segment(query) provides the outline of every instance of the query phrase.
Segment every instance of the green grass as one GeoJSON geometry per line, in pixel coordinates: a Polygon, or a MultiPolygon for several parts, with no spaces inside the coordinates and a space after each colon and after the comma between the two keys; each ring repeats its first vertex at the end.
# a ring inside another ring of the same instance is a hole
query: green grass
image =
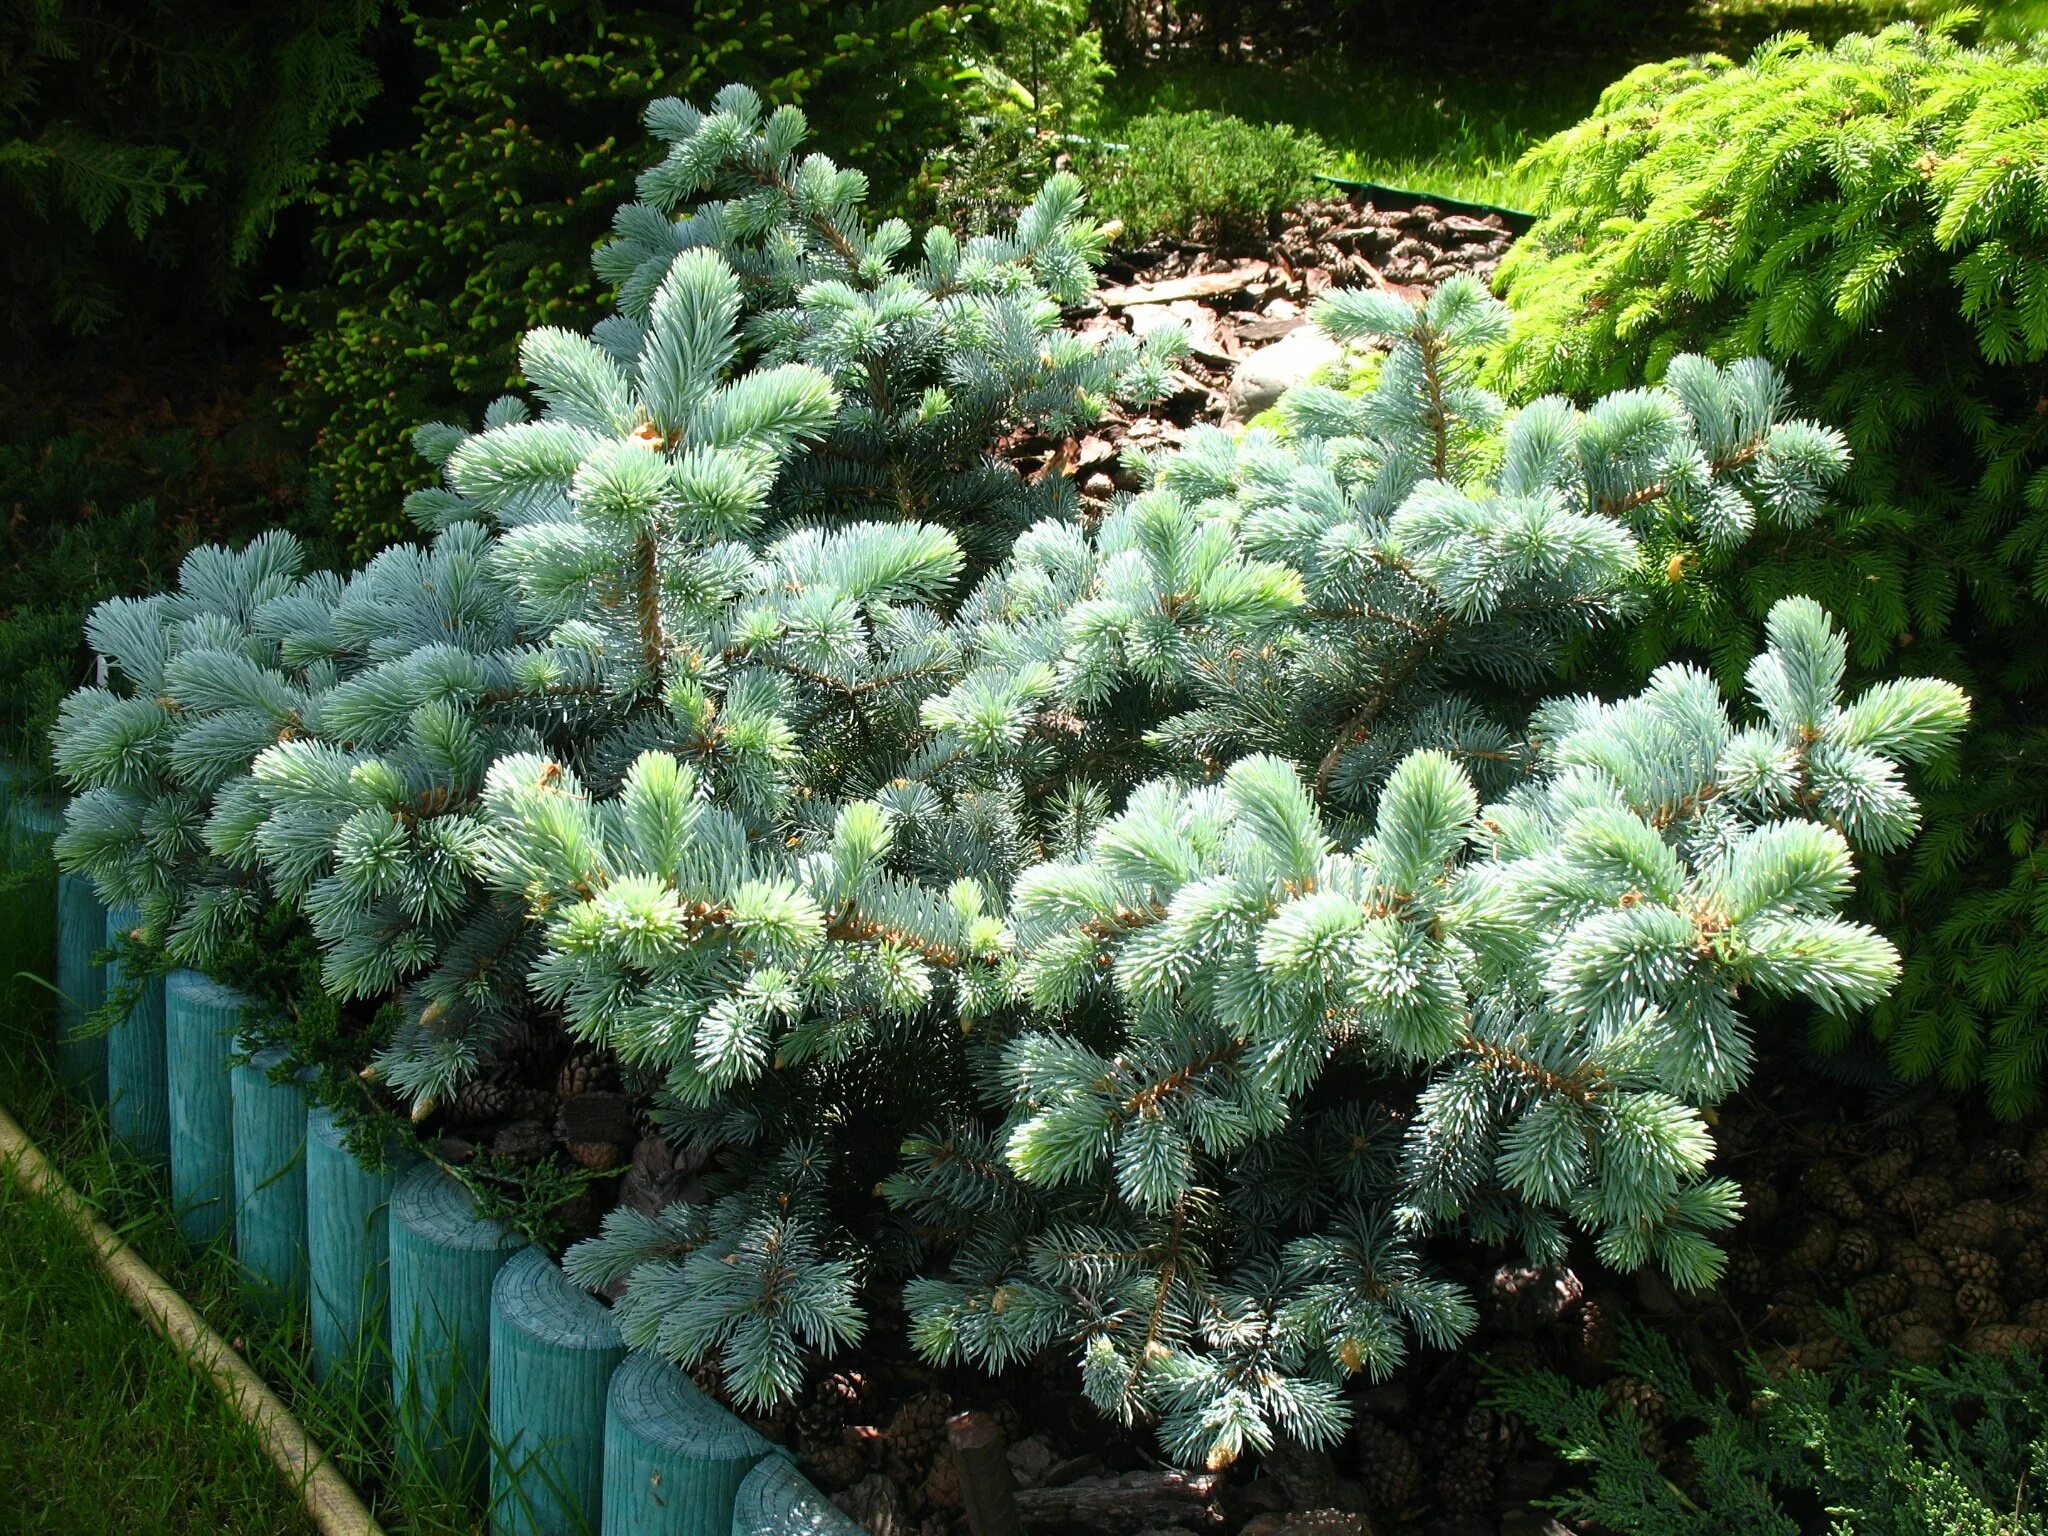
{"type": "MultiPolygon", "coordinates": [[[[312,1530],[293,1493],[212,1387],[137,1317],[102,1277],[85,1243],[63,1216],[0,1173],[0,1530],[15,1536],[284,1536],[312,1530]]],[[[395,1475],[386,1451],[393,1434],[384,1396],[319,1391],[304,1371],[305,1338],[243,1315],[225,1247],[191,1256],[175,1230],[166,1191],[155,1176],[110,1152],[102,1115],[75,1106],[56,1086],[47,1065],[50,991],[35,980],[50,973],[53,886],[46,871],[0,874],[0,1099],[87,1201],[223,1335],[238,1346],[336,1460],[393,1536],[472,1536],[480,1527],[464,1496],[422,1472],[395,1475]]]]}
{"type": "MultiPolygon", "coordinates": [[[[1515,166],[1527,149],[1589,113],[1605,86],[1639,63],[1707,49],[1740,57],[1773,33],[1797,28],[1824,39],[1906,18],[1927,20],[1952,7],[1946,0],[1710,0],[1699,8],[1692,36],[1629,37],[1600,46],[1535,55],[1504,50],[1482,62],[1426,63],[1392,57],[1335,56],[1287,65],[1199,60],[1125,71],[1108,88],[1102,134],[1114,140],[1120,125],[1148,111],[1205,109],[1310,130],[1331,146],[1333,174],[1513,208],[1541,211],[1538,187],[1515,166]]],[[[2048,0],[1994,0],[1980,6],[1986,34],[2016,39],[2048,28],[2048,0]]]]}

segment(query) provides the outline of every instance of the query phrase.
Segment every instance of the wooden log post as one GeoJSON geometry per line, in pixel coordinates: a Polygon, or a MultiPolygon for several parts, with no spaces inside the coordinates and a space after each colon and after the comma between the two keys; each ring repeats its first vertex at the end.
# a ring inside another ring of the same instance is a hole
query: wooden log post
{"type": "Polygon", "coordinates": [[[302,1085],[295,1079],[274,1080],[272,1074],[288,1059],[282,1050],[262,1050],[232,1069],[235,1251],[248,1302],[263,1314],[287,1322],[299,1319],[305,1306],[308,1286],[305,1148],[307,1113],[302,1085]]]}
{"type": "Polygon", "coordinates": [[[525,1239],[477,1213],[470,1193],[434,1164],[425,1162],[398,1179],[390,1203],[390,1330],[393,1399],[398,1413],[400,1459],[417,1468],[430,1468],[443,1482],[459,1482],[481,1494],[487,1482],[482,1440],[488,1425],[487,1385],[492,1287],[500,1268],[525,1239]]]}
{"type": "Polygon", "coordinates": [[[963,1504],[972,1536],[1023,1536],[1023,1527],[1016,1501],[1017,1483],[1008,1462],[1004,1438],[993,1414],[977,1410],[953,1415],[948,1421],[948,1448],[955,1464],[963,1504]]]}
{"type": "Polygon", "coordinates": [[[389,1205],[398,1178],[415,1159],[395,1146],[387,1146],[374,1169],[350,1149],[348,1130],[328,1108],[316,1105],[307,1117],[306,1166],[310,1325],[313,1375],[323,1385],[347,1384],[365,1395],[383,1388],[388,1370],[389,1205]]]}
{"type": "MultiPolygon", "coordinates": [[[[133,994],[132,1005],[107,1033],[105,1045],[110,1132],[117,1145],[130,1155],[153,1166],[166,1169],[170,1162],[169,1088],[167,1075],[164,980],[160,975],[131,980],[118,956],[106,964],[104,978],[107,998],[116,998],[125,991],[133,994]]],[[[133,904],[121,903],[107,908],[105,942],[111,948],[135,934],[142,925],[142,912],[133,904]]]]}
{"type": "Polygon", "coordinates": [[[794,1463],[784,1454],[767,1456],[743,1479],[736,1496],[730,1536],[867,1536],[862,1527],[841,1511],[801,1475],[794,1463]]]}
{"type": "Polygon", "coordinates": [[[231,1071],[234,1042],[248,1001],[244,995],[196,971],[180,969],[164,978],[164,1011],[172,1205],[181,1234],[194,1249],[210,1245],[231,1227],[235,1200],[231,1071]]]}
{"type": "Polygon", "coordinates": [[[73,1097],[91,1105],[107,1102],[107,1042],[104,1034],[87,1034],[87,1021],[104,1000],[104,974],[96,959],[105,946],[106,913],[91,879],[79,874],[59,873],[57,880],[57,925],[56,986],[58,991],[56,1063],[63,1085],[73,1097]]]}
{"type": "Polygon", "coordinates": [[[493,1287],[490,1342],[491,1516],[495,1536],[592,1536],[601,1529],[606,1402],[611,1377],[626,1351],[608,1308],[573,1284],[542,1250],[529,1246],[512,1255],[500,1270],[493,1287]]]}
{"type": "Polygon", "coordinates": [[[699,1391],[682,1370],[652,1354],[631,1354],[613,1375],[608,1402],[605,1436],[602,1536],[730,1536],[739,1487],[756,1465],[774,1449],[767,1440],[699,1391]]]}

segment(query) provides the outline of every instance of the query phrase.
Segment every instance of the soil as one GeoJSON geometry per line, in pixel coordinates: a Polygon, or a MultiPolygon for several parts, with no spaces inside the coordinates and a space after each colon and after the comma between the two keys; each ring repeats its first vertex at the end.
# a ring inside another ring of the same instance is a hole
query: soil
{"type": "Polygon", "coordinates": [[[1103,298],[1068,317],[1083,331],[1147,331],[1172,322],[1187,325],[1194,346],[1167,399],[1142,412],[1116,411],[1094,431],[1077,439],[1022,438],[1007,446],[1007,456],[1028,474],[1071,473],[1079,478],[1084,499],[1099,504],[1137,483],[1117,461],[1123,445],[1170,449],[1194,423],[1223,424],[1229,417],[1230,377],[1246,358],[1308,324],[1308,309],[1316,298],[1333,289],[1373,285],[1419,302],[1447,277],[1464,272],[1488,282],[1514,236],[1498,214],[1479,218],[1447,213],[1427,203],[1407,208],[1378,208],[1365,199],[1335,196],[1313,201],[1285,215],[1273,240],[1258,250],[1180,245],[1116,253],[1103,269],[1103,298]],[[1222,292],[1181,294],[1204,285],[1222,292]]]}

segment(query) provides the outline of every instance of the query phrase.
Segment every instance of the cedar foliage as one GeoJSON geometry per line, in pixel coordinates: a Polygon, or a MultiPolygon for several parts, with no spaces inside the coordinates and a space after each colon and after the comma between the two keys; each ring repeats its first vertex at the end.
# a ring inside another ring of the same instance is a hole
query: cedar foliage
{"type": "Polygon", "coordinates": [[[2029,704],[2048,667],[2048,211],[2048,57],[2019,47],[1968,47],[1951,28],[1897,27],[1820,48],[1796,33],[1767,44],[1742,65],[1714,56],[1643,66],[1609,89],[1593,116],[1532,152],[1527,165],[1546,179],[1548,216],[1504,261],[1500,279],[1519,316],[1501,371],[1516,391],[1591,392],[1662,373],[1679,353],[1762,354],[1782,363],[1801,405],[1843,425],[1854,457],[1843,516],[1806,539],[1761,541],[1683,570],[1629,652],[1643,670],[1680,647],[1706,651],[1724,679],[1737,675],[1770,606],[1787,593],[1812,593],[1845,619],[1860,676],[1927,670],[1968,685],[1982,715],[1955,774],[1932,793],[1929,829],[1909,857],[1886,861],[1865,884],[1870,909],[1902,939],[1906,978],[1871,1023],[1898,1072],[1964,1087],[1982,1083],[1996,1112],[2015,1116],[2038,1104],[2048,1052],[2048,910],[2037,897],[2048,856],[2048,737],[2029,704]]]}
{"type": "Polygon", "coordinates": [[[305,193],[334,130],[355,117],[380,88],[364,46],[384,8],[380,0],[269,4],[124,4],[117,0],[23,0],[0,13],[0,209],[10,234],[0,255],[0,327],[27,334],[52,324],[79,334],[103,330],[125,311],[147,306],[147,288],[165,283],[200,289],[218,306],[283,209],[305,193]]]}
{"type": "Polygon", "coordinates": [[[648,117],[667,147],[599,257],[620,304],[587,335],[543,326],[520,351],[540,407],[501,399],[477,432],[435,425],[418,436],[445,483],[410,500],[432,543],[391,549],[348,577],[308,573],[286,539],[192,557],[176,594],[104,605],[91,633],[111,678],[66,704],[59,763],[79,792],[58,849],[191,962],[234,943],[266,896],[302,911],[335,992],[396,1001],[401,1023],[371,1072],[421,1114],[529,1030],[556,1029],[620,1053],[669,1136],[713,1154],[708,1203],[617,1213],[568,1262],[589,1283],[625,1282],[619,1317],[633,1345],[720,1370],[735,1401],[756,1408],[796,1392],[807,1360],[861,1334],[880,1285],[903,1286],[916,1348],[939,1363],[1066,1358],[1103,1413],[1153,1422],[1174,1458],[1220,1465],[1281,1435],[1323,1443],[1343,1426],[1343,1384],[1470,1329],[1472,1302],[1430,1266],[1429,1241],[1456,1234],[1554,1259],[1580,1238],[1619,1268],[1655,1263],[1687,1288],[1712,1282],[1738,1193],[1711,1175],[1707,1111],[1749,1072],[1748,997],[1798,997],[1831,1014],[1868,1006],[1896,979],[1891,945],[1840,912],[1860,850],[1895,851],[1918,825],[1903,767],[1942,756],[1967,714],[1952,685],[1900,679],[1845,697],[1846,640],[1810,599],[1776,604],[1738,716],[1706,673],[1669,665],[1633,698],[1557,698],[1530,711],[1572,646],[1630,620],[1664,576],[1653,549],[1703,553],[1811,528],[1845,462],[1839,435],[1793,415],[1769,366],[1675,358],[1663,387],[1508,412],[1478,381],[1507,317],[1474,283],[1449,282],[1419,311],[1382,292],[1333,295],[1316,312],[1332,336],[1386,352],[1370,395],[1296,390],[1278,431],[1194,432],[1179,451],[1135,462],[1144,491],[1089,510],[1061,475],[1023,483],[991,451],[1017,430],[1071,431],[1161,387],[1184,337],[1089,339],[1061,327],[1102,243],[1071,179],[1051,180],[1010,231],[969,240],[866,216],[864,179],[800,148],[803,116],[732,87],[706,112],[665,100],[648,117]]]}
{"type": "Polygon", "coordinates": [[[1567,1519],[1629,1536],[1714,1536],[1731,1530],[1794,1536],[1821,1526],[1865,1536],[1944,1536],[1963,1531],[2029,1536],[2048,1529],[2036,1491],[2048,1469],[2048,1381],[2037,1358],[2026,1352],[1963,1355],[1937,1364],[1902,1365],[1857,1336],[1854,1359],[1825,1373],[1800,1369],[1774,1376],[1749,1361],[1746,1412],[1719,1390],[1701,1390],[1688,1364],[1668,1341],[1631,1327],[1617,1367],[1661,1400],[1660,1422],[1652,1425],[1628,1402],[1546,1371],[1506,1380],[1495,1397],[1582,1474],[1579,1487],[1543,1502],[1567,1519]],[[1666,1447],[1684,1436],[1682,1458],[1666,1447]]]}

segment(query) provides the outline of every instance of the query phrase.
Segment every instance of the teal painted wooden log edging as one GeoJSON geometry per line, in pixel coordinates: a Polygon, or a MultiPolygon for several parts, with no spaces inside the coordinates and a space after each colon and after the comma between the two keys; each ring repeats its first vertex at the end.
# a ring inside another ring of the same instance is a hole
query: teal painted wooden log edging
{"type": "Polygon", "coordinates": [[[483,1437],[488,1425],[487,1389],[492,1285],[500,1268],[525,1239],[477,1213],[470,1193],[433,1163],[423,1163],[398,1179],[390,1204],[390,1329],[393,1399],[399,1417],[399,1456],[416,1467],[430,1466],[444,1482],[464,1481],[480,1494],[486,1484],[483,1437]]]}
{"type": "Polygon", "coordinates": [[[308,1114],[307,1159],[307,1198],[312,1357],[315,1379],[325,1384],[344,1377],[366,1391],[382,1387],[388,1367],[389,1238],[388,1209],[396,1182],[413,1160],[409,1154],[389,1148],[382,1169],[370,1169],[349,1149],[347,1130],[328,1108],[315,1106],[308,1114]]]}
{"type": "Polygon", "coordinates": [[[492,1528],[496,1536],[599,1536],[607,1395],[611,1377],[626,1351],[608,1308],[574,1284],[542,1250],[530,1246],[513,1255],[499,1272],[493,1288],[490,1349],[491,1499],[492,1528]]]}
{"type": "MultiPolygon", "coordinates": [[[[106,1035],[106,1065],[110,1131],[116,1144],[133,1157],[162,1169],[170,1164],[169,1090],[166,1051],[164,978],[153,975],[140,982],[131,1007],[106,1035]]],[[[107,908],[105,942],[109,946],[142,926],[142,913],[136,905],[120,903],[107,908]]],[[[124,966],[118,958],[108,961],[103,975],[107,998],[113,998],[128,984],[124,966]]]]}
{"type": "Polygon", "coordinates": [[[805,1479],[787,1455],[777,1454],[762,1460],[742,1482],[736,1496],[730,1536],[866,1536],[865,1530],[830,1502],[828,1498],[805,1479]]]}
{"type": "Polygon", "coordinates": [[[196,971],[180,969],[164,978],[164,1012],[170,1142],[170,1178],[173,1207],[181,1234],[194,1248],[206,1247],[231,1226],[235,1200],[231,1060],[247,997],[196,971]]]}
{"type": "Polygon", "coordinates": [[[775,1449],[767,1440],[698,1390],[679,1368],[649,1353],[634,1353],[614,1373],[607,1406],[602,1536],[730,1536],[738,1488],[757,1464],[775,1449]]]}
{"type": "Polygon", "coordinates": [[[232,1070],[235,1254],[249,1303],[262,1313],[286,1321],[296,1320],[304,1310],[308,1285],[305,1156],[307,1105],[299,1081],[274,1081],[269,1074],[289,1058],[282,1049],[259,1051],[232,1070]]]}
{"type": "Polygon", "coordinates": [[[66,1090],[88,1103],[105,1103],[107,1095],[107,1044],[105,1035],[82,1036],[87,1019],[104,1001],[104,975],[95,958],[105,946],[106,913],[91,879],[78,874],[60,873],[57,880],[57,948],[55,981],[59,993],[57,1027],[57,1067],[66,1090]]]}

